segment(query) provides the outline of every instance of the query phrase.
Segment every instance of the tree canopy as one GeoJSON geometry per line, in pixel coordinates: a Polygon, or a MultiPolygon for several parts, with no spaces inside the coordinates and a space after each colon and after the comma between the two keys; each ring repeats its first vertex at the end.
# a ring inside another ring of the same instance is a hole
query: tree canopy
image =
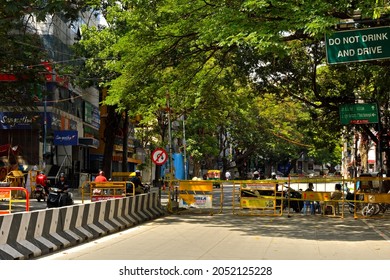
{"type": "MultiPolygon", "coordinates": [[[[339,121],[338,105],[360,101],[378,102],[381,112],[383,128],[389,129],[388,97],[389,93],[388,61],[326,65],[324,36],[342,28],[342,23],[353,22],[352,28],[365,28],[386,25],[389,21],[389,2],[374,0],[356,1],[350,0],[336,1],[216,0],[212,1],[198,0],[187,1],[175,0],[147,1],[133,0],[109,1],[75,1],[69,9],[61,8],[65,15],[73,13],[72,7],[81,8],[83,4],[94,5],[103,11],[109,25],[103,30],[95,29],[83,30],[83,38],[75,48],[79,55],[86,58],[82,74],[99,81],[109,90],[105,104],[115,106],[119,112],[126,111],[133,118],[142,116],[140,124],[159,132],[158,145],[167,145],[165,117],[169,111],[173,121],[185,117],[187,149],[195,161],[206,160],[209,167],[223,164],[223,169],[230,168],[232,161],[242,171],[254,157],[264,160],[290,161],[305,152],[321,162],[336,163],[340,161],[341,136],[350,140],[352,127],[344,129],[339,121]],[[234,158],[228,158],[226,150],[234,148],[234,158]]],[[[46,12],[52,12],[60,1],[45,1],[55,6],[47,6],[46,12]]],[[[354,130],[361,130],[370,134],[370,126],[355,126],[354,130]]],[[[14,16],[18,13],[10,6],[3,10],[14,16]]],[[[184,138],[179,129],[172,132],[179,138],[184,138]]]]}
{"type": "Polygon", "coordinates": [[[338,106],[362,98],[362,85],[366,100],[376,100],[373,92],[368,92],[367,88],[378,86],[375,71],[388,72],[382,65],[356,63],[345,65],[325,66],[324,35],[335,31],[343,20],[350,19],[358,12],[362,20],[357,22],[355,27],[367,27],[386,23],[388,10],[387,2],[369,1],[255,1],[170,1],[115,1],[107,14],[110,31],[120,29],[117,42],[108,48],[117,59],[106,65],[107,69],[118,76],[109,82],[110,94],[105,103],[121,106],[125,104],[136,104],[129,114],[143,115],[146,122],[165,106],[169,95],[171,109],[177,117],[185,114],[187,122],[188,149],[195,158],[216,160],[232,144],[236,149],[236,164],[241,156],[247,160],[249,155],[258,154],[265,158],[271,157],[278,160],[295,158],[304,150],[317,159],[327,162],[336,162],[340,160],[341,126],[338,120],[338,106]]]}

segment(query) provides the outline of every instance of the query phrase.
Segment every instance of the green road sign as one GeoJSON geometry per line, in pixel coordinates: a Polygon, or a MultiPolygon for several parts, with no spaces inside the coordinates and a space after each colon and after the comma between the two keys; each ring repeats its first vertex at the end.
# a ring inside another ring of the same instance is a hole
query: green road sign
{"type": "Polygon", "coordinates": [[[352,124],[361,124],[378,123],[379,121],[377,103],[367,103],[365,104],[344,104],[339,106],[340,118],[341,124],[345,125],[352,124]]]}
{"type": "Polygon", "coordinates": [[[325,38],[326,44],[326,49],[327,63],[332,64],[352,62],[374,60],[386,59],[390,58],[390,27],[376,27],[378,28],[361,29],[336,32],[325,38]]]}

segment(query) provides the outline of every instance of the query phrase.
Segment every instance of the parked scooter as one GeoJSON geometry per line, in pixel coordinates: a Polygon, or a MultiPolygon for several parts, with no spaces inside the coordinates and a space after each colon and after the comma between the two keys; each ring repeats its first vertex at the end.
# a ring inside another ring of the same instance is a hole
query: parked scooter
{"type": "Polygon", "coordinates": [[[54,187],[50,187],[49,196],[48,194],[47,201],[47,207],[50,208],[66,206],[75,204],[74,203],[73,198],[73,194],[67,191],[64,191],[58,188],[54,187]]]}
{"type": "MultiPolygon", "coordinates": [[[[356,198],[355,195],[353,192],[347,192],[345,199],[347,203],[349,212],[352,214],[354,213],[355,209],[355,201],[363,200],[363,196],[359,195],[361,194],[356,194],[356,198]]],[[[363,207],[363,203],[357,202],[356,203],[356,211],[360,211],[363,207]]]]}
{"type": "Polygon", "coordinates": [[[294,212],[299,213],[300,213],[303,208],[304,204],[304,202],[300,199],[302,198],[302,194],[298,191],[297,191],[285,184],[284,197],[283,206],[284,210],[293,209],[294,212]]]}

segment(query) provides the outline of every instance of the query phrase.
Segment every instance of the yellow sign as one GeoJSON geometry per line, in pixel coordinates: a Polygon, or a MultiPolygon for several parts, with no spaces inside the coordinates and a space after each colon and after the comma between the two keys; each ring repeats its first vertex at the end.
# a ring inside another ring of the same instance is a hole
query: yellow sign
{"type": "Polygon", "coordinates": [[[240,199],[241,207],[242,208],[273,208],[274,206],[274,199],[264,198],[260,197],[256,198],[245,197],[240,199]]]}
{"type": "Polygon", "coordinates": [[[383,194],[369,194],[364,196],[365,198],[365,202],[372,203],[390,203],[390,194],[385,193],[383,194]]]}
{"type": "Polygon", "coordinates": [[[212,182],[202,181],[181,181],[179,187],[179,191],[191,191],[208,192],[212,192],[213,190],[213,184],[212,182]]]}
{"type": "Polygon", "coordinates": [[[212,208],[212,195],[206,195],[202,194],[196,195],[184,194],[180,194],[179,197],[179,206],[182,207],[186,208],[190,207],[197,208],[212,208]]]}
{"type": "Polygon", "coordinates": [[[312,191],[308,191],[306,192],[302,192],[302,198],[303,200],[318,201],[327,201],[331,200],[331,193],[329,192],[322,192],[312,191]]]}

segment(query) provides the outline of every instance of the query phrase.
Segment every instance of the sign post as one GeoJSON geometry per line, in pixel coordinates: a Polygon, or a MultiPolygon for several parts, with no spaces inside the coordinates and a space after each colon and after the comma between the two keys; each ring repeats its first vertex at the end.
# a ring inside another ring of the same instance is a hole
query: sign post
{"type": "Polygon", "coordinates": [[[326,37],[326,49],[327,63],[332,64],[363,61],[386,59],[390,58],[390,26],[385,27],[381,27],[364,29],[360,29],[336,32],[326,37]]]}
{"type": "Polygon", "coordinates": [[[166,162],[168,158],[168,154],[167,153],[164,149],[160,148],[158,148],[153,151],[151,157],[152,155],[152,161],[157,165],[162,165],[166,162]]]}
{"type": "Polygon", "coordinates": [[[340,105],[339,109],[340,115],[340,121],[342,125],[355,124],[362,124],[377,123],[379,122],[378,109],[376,103],[358,103],[356,104],[344,104],[340,105]]]}

